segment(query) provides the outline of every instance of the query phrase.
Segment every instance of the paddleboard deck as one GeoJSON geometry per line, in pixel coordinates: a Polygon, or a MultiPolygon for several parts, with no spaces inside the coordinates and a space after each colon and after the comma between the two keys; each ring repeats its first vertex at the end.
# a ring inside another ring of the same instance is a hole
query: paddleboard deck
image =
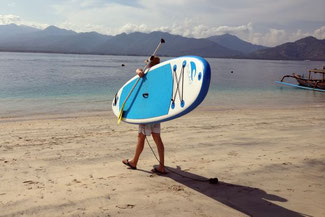
{"type": "Polygon", "coordinates": [[[136,83],[135,87],[125,104],[123,111],[123,116],[122,121],[135,124],[144,124],[161,122],[171,120],[186,114],[198,106],[204,99],[208,91],[211,77],[211,73],[209,63],[203,58],[195,56],[185,56],[172,59],[161,63],[151,68],[145,74],[143,78],[136,84],[139,77],[137,75],[132,78],[122,86],[113,99],[112,106],[113,113],[118,116],[125,100],[136,83]]]}

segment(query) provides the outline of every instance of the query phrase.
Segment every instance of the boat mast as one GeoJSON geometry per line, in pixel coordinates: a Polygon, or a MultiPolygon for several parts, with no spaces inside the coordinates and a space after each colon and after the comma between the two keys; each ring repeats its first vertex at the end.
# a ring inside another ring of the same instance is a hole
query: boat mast
{"type": "Polygon", "coordinates": [[[311,72],[312,72],[316,73],[314,74],[319,73],[323,75],[322,77],[324,78],[321,80],[325,81],[325,67],[324,65],[323,69],[315,69],[317,68],[309,70],[309,80],[310,78],[311,72]]]}

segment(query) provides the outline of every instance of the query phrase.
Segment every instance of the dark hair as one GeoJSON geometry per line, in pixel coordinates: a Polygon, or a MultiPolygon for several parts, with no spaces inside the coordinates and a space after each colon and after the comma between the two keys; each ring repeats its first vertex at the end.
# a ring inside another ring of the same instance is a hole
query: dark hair
{"type": "Polygon", "coordinates": [[[160,58],[158,56],[154,56],[150,61],[149,65],[151,66],[151,67],[160,63],[160,58]]]}

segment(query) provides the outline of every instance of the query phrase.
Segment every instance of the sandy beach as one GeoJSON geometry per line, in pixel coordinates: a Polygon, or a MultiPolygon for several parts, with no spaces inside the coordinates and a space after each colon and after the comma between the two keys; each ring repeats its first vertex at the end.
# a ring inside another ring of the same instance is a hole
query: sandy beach
{"type": "MultiPolygon", "coordinates": [[[[165,177],[150,173],[152,166],[158,163],[147,144],[138,164],[138,170],[127,169],[121,162],[124,158],[132,158],[137,138],[137,126],[123,123],[118,126],[112,112],[103,112],[66,115],[55,115],[0,119],[0,216],[182,216],[256,216],[260,217],[273,216],[293,217],[304,216],[325,216],[325,106],[288,108],[223,109],[211,107],[201,107],[184,117],[162,124],[162,138],[165,144],[166,164],[170,171],[165,177]],[[219,178],[219,184],[209,184],[208,178],[219,178]]],[[[152,147],[156,148],[151,137],[149,141],[152,147]]]]}

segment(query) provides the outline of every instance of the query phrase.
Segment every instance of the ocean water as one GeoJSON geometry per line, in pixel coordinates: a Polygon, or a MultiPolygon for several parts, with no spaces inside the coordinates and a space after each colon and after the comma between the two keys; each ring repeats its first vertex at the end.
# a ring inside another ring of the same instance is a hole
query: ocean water
{"type": "MultiPolygon", "coordinates": [[[[111,110],[111,101],[118,89],[129,79],[134,76],[136,68],[143,67],[146,57],[136,56],[116,56],[60,54],[26,53],[14,53],[0,52],[0,117],[11,117],[44,114],[69,113],[111,110]]],[[[325,63],[316,61],[282,61],[260,60],[244,60],[208,58],[211,68],[212,75],[209,93],[202,105],[211,106],[216,109],[263,107],[293,107],[302,105],[319,106],[325,106],[325,94],[289,87],[284,87],[274,83],[286,74],[306,72],[310,69],[323,67],[325,63]]],[[[162,60],[169,59],[163,56],[162,60]]]]}

